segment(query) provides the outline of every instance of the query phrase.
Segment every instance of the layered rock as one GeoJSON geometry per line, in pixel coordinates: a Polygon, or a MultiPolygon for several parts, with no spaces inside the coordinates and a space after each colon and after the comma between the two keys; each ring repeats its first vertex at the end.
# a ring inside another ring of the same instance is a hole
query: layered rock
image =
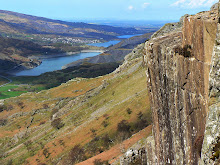
{"type": "MultiPolygon", "coordinates": [[[[217,29],[217,35],[213,53],[212,56],[212,64],[210,69],[209,86],[210,93],[209,94],[210,99],[209,100],[209,114],[206,123],[206,127],[203,144],[202,153],[202,159],[200,163],[201,164],[212,164],[212,165],[216,164],[220,164],[220,159],[218,159],[220,155],[220,103],[220,61],[219,63],[220,57],[220,22],[218,22],[217,29]]],[[[215,6],[217,5],[212,5],[215,6]]]]}
{"type": "MultiPolygon", "coordinates": [[[[215,58],[217,63],[213,65],[218,65],[219,61],[219,56],[213,56],[213,50],[216,43],[217,23],[217,10],[213,10],[208,12],[202,12],[193,16],[188,16],[184,17],[183,27],[181,31],[176,30],[165,35],[164,34],[151,39],[145,46],[146,52],[144,59],[146,65],[149,91],[151,98],[151,106],[153,113],[153,134],[154,140],[148,143],[153,144],[155,141],[155,155],[152,157],[148,157],[149,164],[177,164],[198,164],[200,158],[206,124],[206,120],[210,111],[219,111],[219,106],[215,106],[214,110],[209,110],[209,79],[210,67],[215,58]]],[[[214,81],[219,83],[219,69],[214,69],[214,81]]],[[[215,84],[212,89],[216,89],[219,90],[219,87],[215,88],[215,84]]],[[[150,148],[146,147],[146,151],[150,148]]]]}

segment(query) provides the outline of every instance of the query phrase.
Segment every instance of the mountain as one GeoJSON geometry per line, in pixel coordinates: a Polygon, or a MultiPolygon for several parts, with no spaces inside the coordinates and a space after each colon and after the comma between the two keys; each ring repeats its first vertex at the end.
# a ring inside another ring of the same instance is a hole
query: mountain
{"type": "Polygon", "coordinates": [[[167,24],[162,28],[148,41],[139,45],[125,57],[124,62],[113,73],[93,78],[75,78],[57,87],[35,93],[29,92],[17,97],[1,100],[0,105],[0,158],[1,164],[30,165],[39,165],[54,164],[63,165],[76,164],[81,165],[94,164],[131,165],[148,164],[152,165],[161,164],[217,165],[220,161],[219,157],[220,145],[219,121],[220,107],[220,67],[219,63],[220,57],[220,33],[219,12],[215,7],[213,10],[199,13],[195,15],[187,15],[182,18],[179,25],[167,24]]]}
{"type": "MultiPolygon", "coordinates": [[[[0,34],[6,36],[12,37],[23,38],[35,41],[44,41],[44,42],[48,41],[55,42],[54,40],[64,40],[70,38],[74,39],[78,38],[79,42],[77,43],[84,42],[91,42],[91,40],[108,40],[116,38],[116,36],[130,34],[136,34],[141,32],[133,28],[126,28],[116,27],[104,25],[89,24],[81,22],[68,22],[40,17],[33,16],[14,12],[8,11],[0,10],[0,34]]],[[[73,43],[77,41],[78,40],[73,40],[73,43]]]]}

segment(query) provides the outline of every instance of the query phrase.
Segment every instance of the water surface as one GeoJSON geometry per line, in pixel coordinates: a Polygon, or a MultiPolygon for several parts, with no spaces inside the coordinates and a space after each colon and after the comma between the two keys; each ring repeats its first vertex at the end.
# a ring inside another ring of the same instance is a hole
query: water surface
{"type": "Polygon", "coordinates": [[[136,36],[143,35],[141,34],[135,34],[133,35],[126,35],[118,36],[118,38],[123,39],[130,38],[136,36]]]}
{"type": "Polygon", "coordinates": [[[119,40],[110,40],[112,41],[101,43],[99,43],[87,44],[91,46],[104,47],[108,47],[116,44],[120,42],[119,40]]]}
{"type": "MultiPolygon", "coordinates": [[[[63,66],[72,62],[89,57],[91,57],[101,54],[98,52],[90,52],[88,53],[80,53],[72,55],[60,56],[56,57],[44,58],[40,59],[42,60],[42,64],[37,67],[32,69],[14,72],[11,74],[14,74],[16,76],[37,76],[44,73],[49,72],[51,72],[57,70],[61,70],[63,66]]],[[[114,45],[120,42],[120,40],[114,40],[107,42],[103,43],[99,43],[89,44],[89,45],[101,47],[108,47],[112,45],[114,45]]],[[[126,35],[118,36],[118,38],[122,40],[123,39],[129,38],[135,36],[141,35],[142,34],[138,34],[134,35],[126,35]]]]}
{"type": "MultiPolygon", "coordinates": [[[[112,41],[101,43],[99,43],[87,44],[91,46],[104,47],[108,47],[116,44],[120,42],[122,40],[110,40],[112,41]]],[[[125,39],[136,36],[141,35],[143,34],[135,34],[133,35],[126,35],[118,36],[119,39],[125,39]]]]}
{"type": "Polygon", "coordinates": [[[97,55],[101,53],[97,52],[90,52],[88,53],[82,53],[71,55],[62,56],[56,57],[46,58],[40,59],[42,60],[42,64],[37,67],[32,69],[15,72],[13,74],[16,76],[37,76],[43,73],[48,72],[49,72],[57,70],[61,70],[63,66],[72,62],[89,57],[92,57],[97,55]]]}

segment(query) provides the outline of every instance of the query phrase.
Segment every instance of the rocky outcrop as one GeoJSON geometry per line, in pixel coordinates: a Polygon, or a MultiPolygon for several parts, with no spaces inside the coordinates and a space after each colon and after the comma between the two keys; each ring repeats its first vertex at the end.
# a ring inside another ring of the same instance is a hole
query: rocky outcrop
{"type": "Polygon", "coordinates": [[[154,141],[153,136],[149,136],[147,139],[143,140],[143,139],[139,141],[134,145],[127,150],[124,154],[124,155],[120,157],[120,160],[113,163],[112,165],[116,165],[120,163],[122,165],[131,165],[129,164],[136,165],[146,165],[144,164],[150,165],[154,165],[156,164],[155,153],[155,145],[154,141]]]}
{"type": "Polygon", "coordinates": [[[211,6],[210,10],[217,10],[218,8],[218,3],[215,3],[215,4],[211,6]]]}
{"type": "Polygon", "coordinates": [[[220,22],[218,22],[216,40],[213,53],[212,56],[212,64],[210,69],[209,86],[210,91],[209,92],[209,98],[210,96],[209,105],[209,114],[206,122],[206,126],[203,144],[202,153],[202,159],[200,163],[201,164],[210,164],[215,165],[220,164],[220,158],[219,160],[220,152],[220,101],[220,61],[219,63],[220,57],[220,22]]]}
{"type": "MultiPolygon", "coordinates": [[[[217,10],[213,10],[206,12],[202,12],[192,16],[186,16],[182,19],[184,20],[182,31],[177,30],[167,33],[162,33],[153,38],[145,44],[146,54],[144,58],[146,66],[149,92],[151,99],[151,107],[153,115],[153,139],[151,143],[155,143],[155,154],[147,158],[148,164],[177,164],[175,165],[183,164],[196,165],[201,159],[201,153],[206,126],[206,119],[216,121],[219,117],[219,105],[215,103],[214,108],[210,107],[209,90],[209,82],[215,82],[210,91],[219,90],[218,84],[216,87],[216,82],[219,82],[219,69],[215,67],[219,64],[219,58],[218,53],[213,53],[213,49],[218,50],[214,45],[216,44],[217,22],[217,10]],[[210,66],[216,66],[212,69],[211,76],[209,76],[210,70],[210,66]]],[[[218,129],[218,125],[212,121],[212,127],[218,129]]],[[[150,149],[146,146],[146,150],[150,149]]],[[[216,96],[216,91],[214,95],[216,96]]]]}

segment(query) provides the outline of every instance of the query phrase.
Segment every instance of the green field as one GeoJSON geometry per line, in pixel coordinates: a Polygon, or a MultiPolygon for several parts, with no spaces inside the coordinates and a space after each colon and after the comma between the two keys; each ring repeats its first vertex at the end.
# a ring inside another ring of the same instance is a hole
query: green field
{"type": "MultiPolygon", "coordinates": [[[[22,93],[33,92],[39,92],[39,91],[56,87],[72,79],[77,77],[90,78],[101,76],[110,73],[116,69],[119,65],[121,63],[111,63],[95,64],[85,63],[81,65],[80,66],[57,71],[45,73],[39,76],[31,76],[9,77],[12,81],[11,83],[6,85],[2,87],[0,87],[0,99],[4,99],[21,95],[22,93]]],[[[0,79],[0,85],[4,84],[8,82],[9,81],[4,78],[0,79]]]]}
{"type": "Polygon", "coordinates": [[[17,96],[22,95],[20,94],[25,93],[28,91],[16,91],[15,89],[19,87],[20,86],[12,85],[7,85],[5,86],[0,88],[0,99],[4,99],[17,96]]]}

